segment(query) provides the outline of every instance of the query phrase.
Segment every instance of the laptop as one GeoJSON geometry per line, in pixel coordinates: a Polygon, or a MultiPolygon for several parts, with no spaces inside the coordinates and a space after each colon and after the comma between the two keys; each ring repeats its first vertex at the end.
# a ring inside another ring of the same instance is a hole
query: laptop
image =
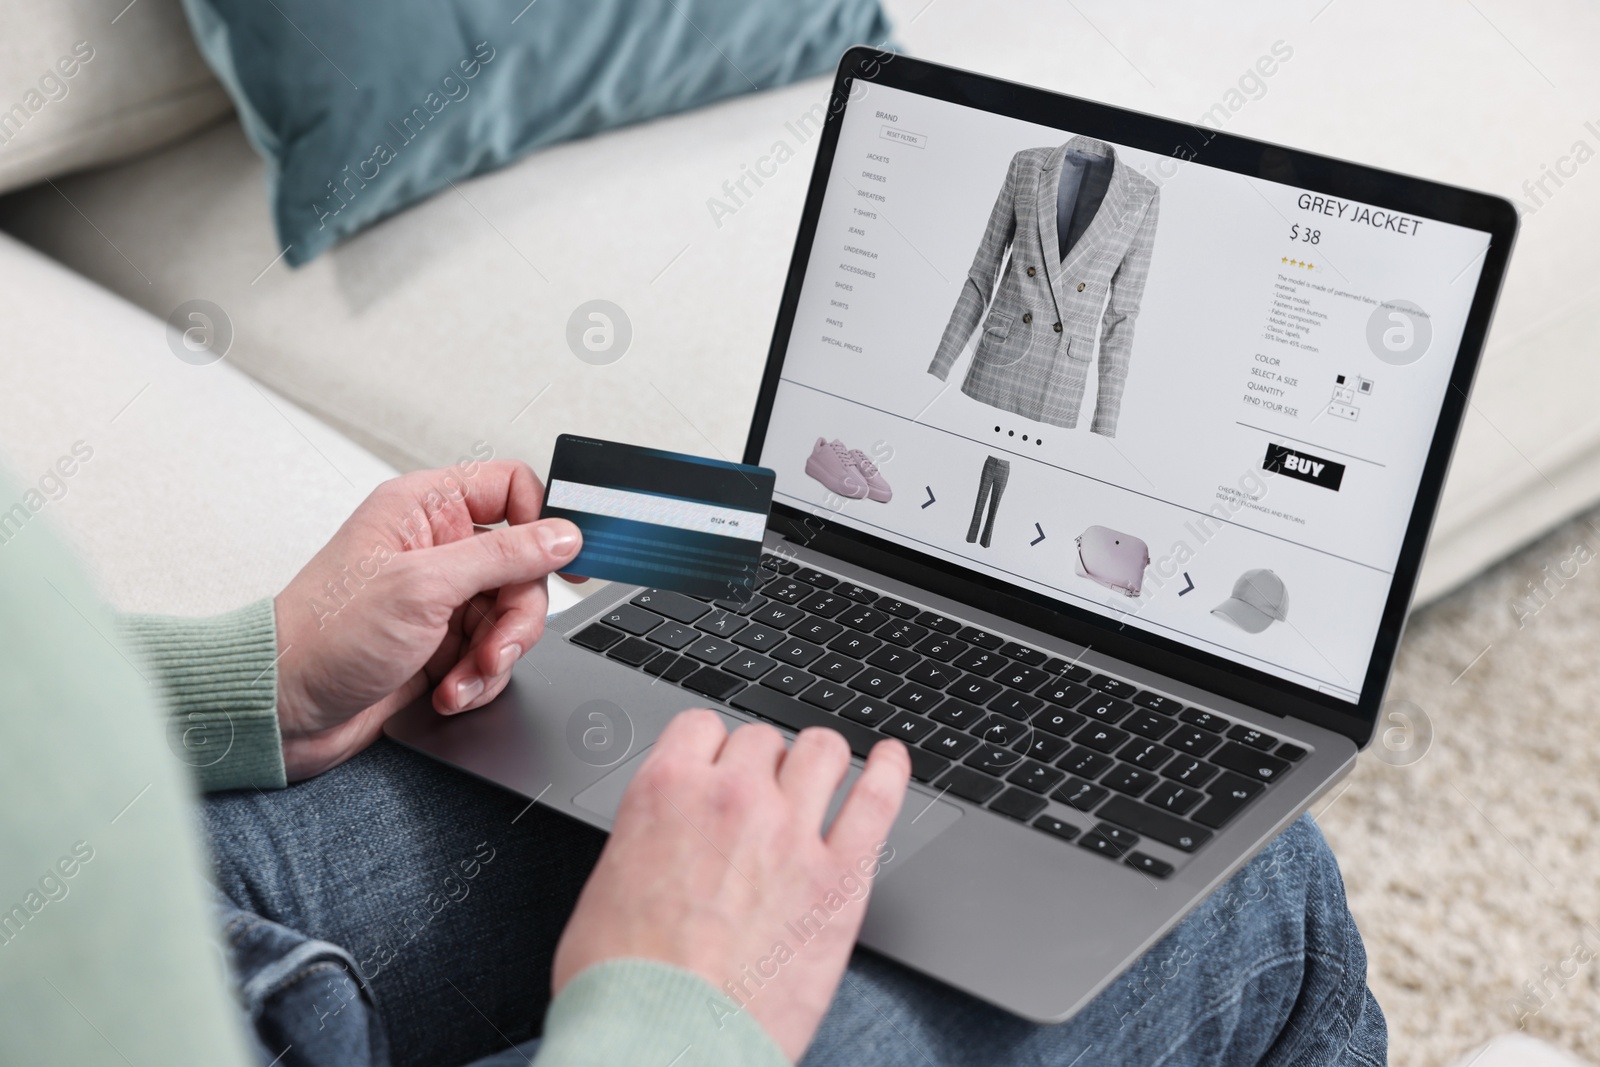
{"type": "Polygon", "coordinates": [[[613,584],[555,618],[493,705],[446,720],[420,701],[389,724],[394,739],[600,828],[609,827],[626,782],[672,715],[694,705],[791,731],[822,724],[843,733],[859,758],[882,736],[901,737],[913,754],[914,782],[890,837],[860,940],[868,948],[1031,1021],[1067,1020],[1351,769],[1373,732],[1517,224],[1506,200],[860,47],[844,55],[832,92],[743,461],[777,472],[756,597],[718,600],[613,584]]]}

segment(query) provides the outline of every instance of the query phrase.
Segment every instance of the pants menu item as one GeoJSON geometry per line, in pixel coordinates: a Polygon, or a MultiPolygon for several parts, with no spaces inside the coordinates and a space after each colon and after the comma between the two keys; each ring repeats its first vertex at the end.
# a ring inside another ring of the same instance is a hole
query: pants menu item
{"type": "Polygon", "coordinates": [[[1014,155],[970,269],[928,372],[944,381],[980,322],[983,328],[962,391],[982,403],[1051,425],[1075,429],[1097,343],[1099,352],[1098,391],[1091,431],[1114,438],[1127,378],[1134,329],[1153,250],[1160,198],[1154,183],[1117,158],[1111,146],[1092,138],[1076,137],[1058,148],[1028,148],[1014,155]],[[1079,236],[1063,251],[1057,222],[1063,174],[1077,183],[1068,240],[1079,236]],[[1101,193],[1100,172],[1087,164],[1085,174],[1065,164],[1070,152],[1073,158],[1109,160],[1111,173],[1101,193]]]}
{"type": "Polygon", "coordinates": [[[990,547],[995,516],[1009,477],[1010,463],[990,455],[985,459],[980,476],[978,493],[966,538],[968,542],[979,542],[984,548],[990,547]],[[983,517],[987,499],[987,518],[983,517]],[[980,521],[983,529],[980,538],[980,521]]]}

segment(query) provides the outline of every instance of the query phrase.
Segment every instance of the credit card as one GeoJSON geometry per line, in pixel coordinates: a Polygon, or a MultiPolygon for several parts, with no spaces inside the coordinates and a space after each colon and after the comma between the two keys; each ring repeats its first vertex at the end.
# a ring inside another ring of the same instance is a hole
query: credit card
{"type": "Polygon", "coordinates": [[[565,434],[558,437],[551,463],[542,516],[567,518],[583,531],[583,548],[564,573],[672,590],[700,597],[745,601],[754,596],[763,538],[775,486],[775,473],[770,469],[565,434]]]}

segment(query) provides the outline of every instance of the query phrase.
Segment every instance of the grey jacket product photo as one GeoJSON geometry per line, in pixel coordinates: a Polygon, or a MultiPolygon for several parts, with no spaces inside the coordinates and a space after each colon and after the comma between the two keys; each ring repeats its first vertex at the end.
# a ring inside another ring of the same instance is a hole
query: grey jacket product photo
{"type": "Polygon", "coordinates": [[[1111,145],[1080,135],[1059,146],[1024,149],[1013,157],[964,284],[928,372],[944,381],[979,325],[983,327],[961,391],[981,403],[1049,425],[1075,429],[1087,385],[1088,371],[1098,345],[1098,392],[1090,431],[1114,438],[1128,375],[1135,323],[1151,261],[1158,217],[1159,194],[1155,184],[1119,159],[1111,145]]]}

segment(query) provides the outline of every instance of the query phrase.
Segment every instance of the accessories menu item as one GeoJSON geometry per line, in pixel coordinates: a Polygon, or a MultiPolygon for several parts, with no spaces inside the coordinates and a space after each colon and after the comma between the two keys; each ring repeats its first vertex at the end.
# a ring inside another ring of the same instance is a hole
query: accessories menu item
{"type": "Polygon", "coordinates": [[[1285,621],[1287,616],[1288,598],[1286,587],[1280,578],[1270,569],[1253,569],[1244,573],[1234,584],[1232,596],[1213,609],[1212,613],[1253,634],[1262,632],[1274,621],[1285,621]]]}
{"type": "Polygon", "coordinates": [[[1131,597],[1141,595],[1144,571],[1151,561],[1146,543],[1142,539],[1102,526],[1095,525],[1088,528],[1076,539],[1077,549],[1076,573],[1131,597]]]}
{"type": "Polygon", "coordinates": [[[1009,477],[1010,465],[1008,461],[991,456],[985,459],[980,476],[979,489],[966,538],[967,542],[977,542],[986,548],[990,546],[995,516],[1009,477]],[[987,518],[983,518],[987,499],[987,518]],[[980,520],[982,520],[982,532],[980,537],[980,520]]]}
{"type": "Polygon", "coordinates": [[[837,495],[850,499],[869,498],[878,502],[888,502],[892,496],[892,490],[876,465],[859,449],[848,449],[838,438],[831,441],[819,436],[805,465],[805,473],[837,495]]]}
{"type": "Polygon", "coordinates": [[[1134,328],[1153,250],[1159,203],[1157,185],[1118,159],[1111,145],[1086,137],[1075,137],[1061,147],[1024,149],[1014,156],[965,282],[928,372],[943,380],[989,311],[962,392],[983,403],[1053,426],[1075,428],[1096,344],[1099,348],[1098,391],[1091,432],[1114,437],[1127,377],[1134,328]],[[1074,183],[1072,219],[1066,227],[1058,225],[1064,181],[1074,183]],[[1072,242],[1071,248],[1061,248],[1062,230],[1072,242]],[[995,283],[1003,262],[1007,265],[997,290],[995,283]]]}

